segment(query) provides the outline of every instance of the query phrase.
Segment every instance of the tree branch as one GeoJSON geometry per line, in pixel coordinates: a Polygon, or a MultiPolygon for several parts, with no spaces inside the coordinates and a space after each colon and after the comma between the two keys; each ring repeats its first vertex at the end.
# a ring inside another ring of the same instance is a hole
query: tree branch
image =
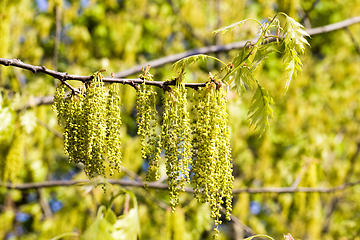
{"type": "MultiPolygon", "coordinates": [[[[151,65],[152,67],[156,67],[160,66],[177,61],[183,58],[198,54],[205,54],[221,52],[229,51],[235,49],[239,49],[243,48],[246,42],[257,40],[255,39],[249,39],[251,40],[246,40],[223,45],[213,45],[192,50],[176,54],[171,55],[150,61],[116,73],[115,76],[119,78],[124,77],[140,72],[144,66],[151,65]]],[[[348,27],[349,26],[360,22],[360,16],[350,18],[340,22],[316,28],[308,29],[305,31],[311,36],[312,36],[329,32],[348,27]]]]}
{"type": "Polygon", "coordinates": [[[48,131],[52,133],[57,137],[63,139],[63,134],[57,130],[51,127],[51,126],[44,122],[40,119],[36,117],[36,123],[48,130],[48,131]]]}
{"type": "MultiPolygon", "coordinates": [[[[62,81],[68,87],[74,92],[77,92],[78,90],[74,88],[68,83],[65,81],[70,80],[75,80],[85,82],[92,80],[94,76],[87,76],[75,75],[69,74],[65,72],[59,72],[52,70],[48,69],[44,66],[37,66],[24,63],[18,59],[10,59],[0,58],[0,65],[9,66],[13,66],[31,71],[34,73],[40,73],[38,72],[44,73],[62,81]]],[[[133,86],[136,84],[141,84],[145,82],[145,84],[150,85],[156,86],[162,88],[166,90],[171,86],[177,85],[175,80],[171,81],[147,81],[139,78],[133,79],[111,78],[103,78],[103,82],[114,83],[118,83],[127,84],[133,86]]],[[[206,83],[185,83],[185,86],[192,88],[204,87],[206,83]]]]}
{"type": "MultiPolygon", "coordinates": [[[[120,78],[125,77],[141,71],[144,66],[150,65],[153,67],[157,67],[169,63],[174,62],[185,57],[197,54],[204,54],[220,52],[243,48],[248,39],[243,41],[222,45],[214,45],[200,48],[193,50],[180,53],[153,60],[143,64],[140,64],[129,69],[121,71],[114,75],[116,78],[103,78],[104,82],[128,84],[131,85],[143,83],[143,80],[139,78],[135,79],[122,79],[120,78]]],[[[73,91],[77,91],[71,85],[66,82],[66,80],[77,80],[85,82],[91,80],[93,76],[87,76],[71,75],[67,73],[63,73],[50,70],[43,66],[41,67],[23,63],[18,59],[8,59],[0,58],[0,65],[9,66],[13,66],[25,69],[35,73],[42,72],[60,80],[64,82],[73,91]]],[[[337,23],[311,29],[307,29],[307,33],[312,36],[329,32],[348,27],[349,26],[360,22],[360,15],[337,23]]],[[[47,96],[43,97],[37,97],[26,105],[25,108],[45,104],[52,104],[53,100],[53,96],[47,96]]],[[[168,85],[175,85],[175,82],[171,82],[145,81],[146,84],[158,86],[164,89],[167,89],[168,85]]],[[[186,83],[186,86],[194,88],[202,87],[206,84],[203,83],[186,83]]],[[[249,40],[254,41],[255,39],[249,40]]]]}
{"type": "Polygon", "coordinates": [[[326,33],[345,28],[351,25],[355,24],[360,23],[360,16],[356,16],[336,23],[316,28],[308,29],[306,31],[308,34],[312,36],[315,35],[326,33]]]}
{"type": "MultiPolygon", "coordinates": [[[[294,193],[298,192],[315,193],[331,193],[339,191],[342,191],[346,189],[360,184],[360,180],[356,180],[358,181],[345,183],[341,185],[334,187],[329,188],[323,187],[296,187],[298,188],[290,187],[274,187],[252,188],[241,188],[233,189],[233,194],[244,193],[258,194],[267,193],[294,193]]],[[[68,180],[66,181],[55,181],[39,182],[18,184],[4,183],[6,184],[0,182],[0,186],[2,185],[9,189],[17,189],[19,190],[34,189],[50,187],[57,187],[61,186],[63,187],[77,185],[81,185],[92,182],[87,180],[68,180]]],[[[110,179],[106,180],[109,184],[128,186],[139,187],[143,187],[148,186],[148,188],[163,189],[168,189],[168,185],[155,182],[147,182],[127,180],[117,179],[110,179]]],[[[185,187],[185,192],[193,193],[194,189],[190,187],[185,187]]]]}

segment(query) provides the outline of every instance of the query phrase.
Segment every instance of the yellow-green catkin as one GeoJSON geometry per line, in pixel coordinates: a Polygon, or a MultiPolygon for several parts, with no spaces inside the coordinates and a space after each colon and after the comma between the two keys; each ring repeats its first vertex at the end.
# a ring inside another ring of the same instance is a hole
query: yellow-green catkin
{"type": "Polygon", "coordinates": [[[170,193],[170,202],[173,212],[176,206],[179,202],[179,192],[184,190],[185,183],[189,181],[189,166],[191,163],[191,131],[189,118],[189,114],[187,111],[187,90],[183,84],[177,84],[172,90],[165,93],[163,105],[163,110],[162,131],[161,135],[162,145],[165,151],[166,165],[166,170],[168,178],[168,182],[170,193]]]}
{"type": "Polygon", "coordinates": [[[96,73],[92,81],[86,84],[86,88],[79,92],[71,94],[66,98],[62,113],[65,122],[64,141],[64,152],[69,155],[69,162],[81,163],[85,166],[84,171],[87,176],[92,177],[99,175],[105,176],[105,161],[104,157],[106,150],[106,139],[107,133],[106,129],[107,121],[107,92],[102,81],[102,77],[101,73],[96,73]]]}
{"type": "Polygon", "coordinates": [[[222,223],[220,219],[221,215],[220,210],[222,209],[223,199],[225,199],[226,213],[226,219],[230,220],[231,210],[232,194],[233,182],[231,157],[231,153],[228,124],[228,115],[226,111],[226,100],[225,93],[212,81],[207,83],[206,87],[198,90],[197,100],[194,106],[197,118],[194,124],[193,153],[193,168],[194,176],[192,179],[195,184],[195,196],[199,202],[209,202],[212,210],[211,216],[214,220],[216,233],[218,233],[218,225],[222,223]]]}
{"type": "Polygon", "coordinates": [[[65,96],[65,92],[66,86],[61,82],[60,81],[55,91],[54,97],[54,101],[52,105],[52,110],[57,114],[58,122],[59,125],[63,125],[61,123],[61,119],[62,119],[64,115],[65,105],[65,99],[64,101],[65,96]]]}
{"type": "MultiPolygon", "coordinates": [[[[138,86],[137,93],[136,104],[136,108],[137,112],[136,119],[138,127],[138,133],[141,137],[141,143],[142,147],[141,150],[143,159],[149,161],[148,173],[146,179],[148,181],[157,180],[160,178],[159,169],[159,163],[161,150],[160,143],[160,137],[156,133],[157,121],[156,116],[157,118],[158,113],[156,109],[156,92],[154,91],[152,86],[145,85],[145,82],[138,86]]],[[[147,71],[145,71],[141,78],[147,81],[152,81],[152,75],[147,71]]]]}
{"type": "Polygon", "coordinates": [[[69,162],[80,163],[84,165],[85,174],[91,178],[100,175],[105,176],[107,167],[112,175],[115,169],[120,172],[121,168],[121,141],[120,136],[121,118],[120,114],[121,102],[118,84],[111,84],[108,90],[103,84],[101,70],[94,74],[91,82],[88,82],[76,92],[69,94],[65,100],[65,85],[60,83],[55,92],[53,108],[57,113],[59,120],[63,118],[65,123],[64,138],[64,152],[69,155],[69,162]]]}
{"type": "Polygon", "coordinates": [[[106,142],[106,119],[107,93],[102,80],[102,73],[96,72],[93,79],[86,87],[85,98],[83,108],[83,114],[82,127],[85,131],[84,134],[84,138],[86,149],[83,156],[85,160],[85,173],[90,177],[98,175],[105,176],[105,172],[106,166],[105,167],[104,157],[106,142]]]}
{"type": "Polygon", "coordinates": [[[120,128],[122,123],[121,118],[121,101],[119,92],[119,88],[118,84],[112,84],[109,86],[109,90],[107,102],[107,121],[106,134],[106,138],[107,158],[110,165],[110,175],[113,175],[114,170],[121,171],[121,160],[122,156],[121,149],[121,137],[120,128]]]}
{"type": "Polygon", "coordinates": [[[8,180],[12,182],[14,181],[19,174],[23,166],[24,162],[24,156],[26,135],[24,131],[19,127],[19,128],[15,130],[15,135],[13,141],[11,145],[8,153],[6,157],[0,164],[0,179],[4,182],[8,180]]]}
{"type": "Polygon", "coordinates": [[[86,129],[84,129],[84,123],[85,119],[83,115],[84,98],[83,94],[79,94],[75,95],[71,93],[66,99],[64,105],[62,113],[64,120],[65,124],[64,135],[64,152],[69,155],[69,162],[80,163],[85,164],[84,154],[86,150],[86,146],[85,137],[86,129]]]}

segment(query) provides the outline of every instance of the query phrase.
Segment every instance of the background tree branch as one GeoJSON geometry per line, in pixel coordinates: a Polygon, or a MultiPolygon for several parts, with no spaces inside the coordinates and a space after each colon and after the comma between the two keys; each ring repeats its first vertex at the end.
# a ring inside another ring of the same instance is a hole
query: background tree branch
{"type": "MultiPolygon", "coordinates": [[[[244,47],[245,43],[250,40],[245,40],[243,41],[222,45],[214,45],[200,48],[172,55],[150,61],[146,63],[140,64],[128,69],[115,74],[114,78],[103,78],[103,82],[118,83],[131,85],[143,83],[144,80],[139,78],[133,79],[122,79],[122,78],[142,71],[142,67],[149,65],[153,67],[157,67],[169,63],[174,62],[185,57],[198,54],[205,54],[229,51],[235,49],[239,49],[244,47]]],[[[6,66],[13,66],[25,69],[35,73],[40,72],[47,74],[64,82],[69,86],[72,91],[77,91],[73,88],[65,80],[91,81],[92,76],[87,76],[73,75],[66,73],[58,72],[50,70],[43,66],[36,66],[24,63],[17,59],[10,59],[0,58],[0,64],[6,66]]],[[[345,28],[346,30],[348,26],[355,24],[360,23],[360,16],[356,16],[343,21],[317,28],[307,29],[306,32],[311,36],[330,32],[345,28]]],[[[43,97],[37,97],[30,99],[28,103],[23,108],[28,108],[34,106],[53,103],[53,96],[45,96],[43,97]]],[[[175,82],[153,81],[149,82],[145,81],[147,84],[157,86],[162,88],[166,88],[166,85],[175,85],[175,82]]],[[[203,83],[186,83],[186,86],[194,88],[202,87],[206,84],[203,83]]],[[[254,38],[249,41],[255,40],[254,38]]]]}
{"type": "MultiPolygon", "coordinates": [[[[245,40],[222,45],[213,45],[200,48],[180,53],[171,55],[157,59],[141,64],[135,66],[126,70],[115,73],[115,77],[119,78],[124,77],[140,72],[144,66],[151,65],[152,67],[156,67],[164,65],[168,63],[171,63],[183,58],[193,55],[200,54],[205,54],[222,52],[229,51],[235,49],[239,49],[243,48],[246,42],[250,41],[254,41],[256,39],[252,39],[248,40],[245,40]]],[[[341,29],[360,22],[360,16],[347,19],[343,21],[316,28],[308,29],[305,31],[311,36],[325,33],[330,32],[341,29]]]]}
{"type": "MultiPolygon", "coordinates": [[[[360,180],[353,182],[349,182],[342,184],[338,186],[328,188],[324,187],[273,187],[251,188],[237,188],[232,190],[233,194],[244,193],[256,194],[271,193],[296,193],[300,192],[311,193],[331,193],[339,191],[343,191],[347,189],[360,184],[360,180]]],[[[65,181],[61,180],[59,181],[54,181],[38,182],[18,184],[4,183],[0,183],[4,186],[9,189],[17,189],[19,190],[34,189],[52,187],[62,187],[78,185],[82,185],[92,182],[87,180],[67,180],[65,181]]],[[[111,184],[117,185],[139,187],[144,187],[147,185],[148,188],[163,189],[168,189],[168,185],[166,184],[155,182],[146,182],[133,180],[111,179],[105,180],[111,184]]],[[[189,187],[185,187],[185,192],[192,193],[194,192],[193,188],[189,187]]]]}

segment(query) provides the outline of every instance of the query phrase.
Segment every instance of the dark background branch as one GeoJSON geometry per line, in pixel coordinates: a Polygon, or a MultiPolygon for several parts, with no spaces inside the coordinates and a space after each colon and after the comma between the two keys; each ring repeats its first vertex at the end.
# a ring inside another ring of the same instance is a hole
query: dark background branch
{"type": "MultiPolygon", "coordinates": [[[[233,194],[246,193],[256,194],[269,193],[295,193],[299,192],[312,193],[331,193],[339,191],[343,191],[356,185],[360,185],[360,180],[356,180],[358,181],[345,183],[341,185],[334,187],[327,188],[325,187],[296,187],[298,188],[290,187],[273,187],[251,188],[238,188],[232,190],[233,194]]],[[[52,181],[42,182],[26,183],[20,184],[2,183],[6,188],[11,189],[16,189],[21,190],[42,188],[51,187],[57,187],[61,186],[63,187],[77,185],[81,185],[85,184],[90,183],[90,181],[84,180],[68,180],[66,181],[52,181]]],[[[148,188],[163,189],[168,189],[168,185],[166,184],[155,182],[147,182],[133,180],[111,179],[105,180],[111,184],[117,185],[139,187],[143,187],[148,186],[148,188]]],[[[185,192],[193,193],[194,189],[191,187],[185,187],[185,192]]]]}
{"type": "MultiPolygon", "coordinates": [[[[189,51],[168,56],[150,61],[146,63],[137,65],[129,69],[117,73],[114,78],[103,78],[104,82],[128,84],[131,85],[143,83],[143,80],[139,78],[133,79],[121,79],[125,77],[141,71],[144,66],[150,65],[154,67],[160,66],[169,63],[174,62],[185,57],[197,54],[202,54],[215,53],[233,50],[243,48],[245,43],[249,40],[241,41],[223,45],[215,45],[204,47],[189,51]]],[[[76,80],[85,82],[91,80],[92,76],[71,75],[67,73],[63,73],[50,70],[43,66],[35,66],[21,62],[19,59],[10,59],[0,58],[0,64],[6,66],[14,66],[34,72],[34,73],[41,72],[63,81],[69,86],[72,91],[77,91],[73,88],[65,80],[76,80]]],[[[312,36],[342,29],[354,24],[360,23],[360,16],[347,19],[343,21],[317,28],[307,29],[307,33],[312,36]]],[[[53,100],[53,96],[47,96],[43,97],[35,97],[28,102],[24,108],[28,108],[34,106],[46,104],[52,104],[53,100]]],[[[175,83],[169,84],[172,82],[164,82],[155,81],[151,82],[145,82],[148,84],[166,88],[166,85],[175,85],[175,83]]],[[[204,83],[187,83],[186,86],[195,88],[204,86],[204,83]]]]}
{"type": "MultiPolygon", "coordinates": [[[[221,45],[213,45],[200,48],[180,53],[171,55],[157,59],[141,64],[135,66],[126,70],[115,73],[115,77],[119,78],[128,76],[136,73],[141,72],[142,68],[148,66],[146,65],[151,65],[152,67],[156,67],[160,66],[177,61],[181,59],[192,55],[201,54],[205,54],[223,52],[243,48],[246,42],[250,41],[254,41],[256,39],[247,40],[221,45]]],[[[311,36],[312,36],[329,32],[341,29],[360,22],[360,16],[350,18],[343,21],[321,27],[309,29],[305,31],[311,36]]]]}

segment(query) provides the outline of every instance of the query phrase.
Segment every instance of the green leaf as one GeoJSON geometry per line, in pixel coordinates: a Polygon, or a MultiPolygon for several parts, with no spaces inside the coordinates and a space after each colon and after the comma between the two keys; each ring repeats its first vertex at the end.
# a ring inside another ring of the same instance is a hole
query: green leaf
{"type": "Polygon", "coordinates": [[[112,235],[113,231],[115,230],[113,225],[108,222],[104,217],[103,212],[105,211],[106,207],[104,206],[100,206],[98,210],[97,216],[95,220],[85,231],[81,236],[80,240],[101,240],[105,239],[110,240],[115,240],[112,235]]]}
{"type": "Polygon", "coordinates": [[[264,50],[263,48],[261,52],[257,51],[252,52],[256,53],[255,58],[251,61],[248,59],[244,60],[243,57],[246,53],[244,52],[240,53],[235,57],[233,62],[234,66],[234,67],[238,69],[235,71],[234,76],[230,79],[229,84],[230,82],[230,87],[235,87],[238,93],[244,92],[248,89],[246,88],[251,88],[252,90],[252,83],[257,83],[257,80],[254,74],[255,71],[257,67],[266,57],[267,53],[271,51],[264,50]]]}
{"type": "Polygon", "coordinates": [[[0,89],[0,111],[1,113],[3,106],[3,104],[4,100],[3,102],[2,91],[3,91],[1,87],[0,89]]]}
{"type": "Polygon", "coordinates": [[[304,37],[305,36],[310,36],[303,30],[304,28],[300,23],[296,22],[292,17],[286,16],[286,23],[284,29],[286,35],[284,41],[285,44],[284,61],[286,67],[287,77],[287,81],[285,87],[286,92],[289,87],[291,80],[297,76],[298,71],[301,71],[302,64],[299,55],[304,53],[305,49],[305,45],[310,45],[304,37]]]}
{"type": "Polygon", "coordinates": [[[245,51],[243,51],[240,53],[234,58],[233,63],[235,70],[234,75],[230,79],[229,83],[231,88],[235,87],[235,88],[239,95],[247,90],[247,88],[252,88],[251,83],[251,82],[254,78],[250,71],[250,69],[248,66],[252,63],[247,59],[245,60],[243,59],[246,55],[245,51]]]}
{"type": "Polygon", "coordinates": [[[10,134],[14,127],[14,118],[13,113],[9,107],[4,107],[0,112],[0,123],[1,121],[0,128],[0,140],[7,137],[10,134]]]}
{"type": "Polygon", "coordinates": [[[172,67],[175,71],[180,72],[184,70],[186,66],[196,62],[200,60],[204,60],[205,61],[209,58],[213,59],[220,62],[226,66],[227,68],[227,66],[224,62],[217,58],[212,56],[210,56],[203,54],[196,54],[198,55],[194,55],[181,59],[174,63],[172,67]]]}
{"type": "Polygon", "coordinates": [[[185,68],[185,66],[189,65],[189,64],[197,62],[199,60],[207,60],[208,56],[203,54],[199,54],[197,55],[193,55],[179,60],[173,64],[172,68],[176,71],[180,71],[185,68]]]}
{"type": "Polygon", "coordinates": [[[138,235],[139,237],[140,235],[140,226],[139,221],[138,206],[137,201],[135,196],[132,192],[128,191],[127,194],[130,198],[133,204],[133,208],[130,209],[128,213],[121,216],[119,218],[114,225],[115,231],[114,231],[112,236],[113,236],[115,240],[136,240],[138,235]]]}
{"type": "Polygon", "coordinates": [[[243,240],[251,240],[257,237],[267,238],[273,240],[275,240],[271,237],[266,235],[258,234],[260,235],[255,235],[247,238],[243,240]]]}
{"type": "Polygon", "coordinates": [[[285,50],[284,59],[284,63],[286,67],[285,71],[287,74],[287,81],[285,85],[285,91],[287,91],[291,82],[292,78],[296,78],[298,71],[302,71],[301,69],[302,63],[297,53],[294,49],[287,49],[285,50]]]}
{"type": "Polygon", "coordinates": [[[79,233],[75,232],[70,232],[66,233],[63,233],[56,236],[50,239],[50,240],[54,240],[63,239],[64,237],[68,237],[72,236],[77,237],[79,236],[79,233]]]}
{"type": "Polygon", "coordinates": [[[115,224],[117,219],[116,214],[111,209],[107,209],[104,217],[110,224],[115,224]]]}
{"type": "Polygon", "coordinates": [[[112,235],[113,230],[114,232],[114,227],[105,219],[96,218],[96,219],[85,231],[82,235],[80,239],[81,240],[105,240],[103,239],[110,240],[115,240],[112,235]]]}
{"type": "Polygon", "coordinates": [[[300,54],[303,54],[305,49],[305,45],[310,45],[304,37],[305,36],[310,36],[302,29],[306,29],[303,26],[292,18],[288,16],[286,16],[286,23],[284,28],[285,34],[286,35],[284,41],[287,48],[295,48],[296,52],[300,54]]]}
{"type": "Polygon", "coordinates": [[[82,190],[84,195],[86,195],[92,191],[95,188],[101,184],[107,184],[109,183],[105,180],[101,178],[96,178],[86,182],[77,184],[81,186],[81,190],[82,190]]]}
{"type": "Polygon", "coordinates": [[[250,126],[255,125],[255,129],[258,128],[260,129],[260,138],[262,135],[269,126],[270,125],[270,121],[273,117],[273,111],[270,105],[275,103],[268,93],[263,87],[258,84],[258,87],[255,94],[254,95],[252,101],[252,105],[249,110],[248,114],[250,121],[250,126]]]}
{"type": "Polygon", "coordinates": [[[27,111],[20,117],[20,121],[21,125],[27,134],[30,134],[35,128],[37,124],[36,121],[36,117],[33,111],[29,110],[31,111],[27,111]]]}
{"type": "Polygon", "coordinates": [[[211,32],[214,34],[218,34],[216,33],[221,32],[223,34],[227,32],[228,31],[232,31],[235,27],[239,26],[240,27],[248,20],[250,19],[245,19],[241,21],[240,21],[224,27],[217,29],[211,32]]]}

